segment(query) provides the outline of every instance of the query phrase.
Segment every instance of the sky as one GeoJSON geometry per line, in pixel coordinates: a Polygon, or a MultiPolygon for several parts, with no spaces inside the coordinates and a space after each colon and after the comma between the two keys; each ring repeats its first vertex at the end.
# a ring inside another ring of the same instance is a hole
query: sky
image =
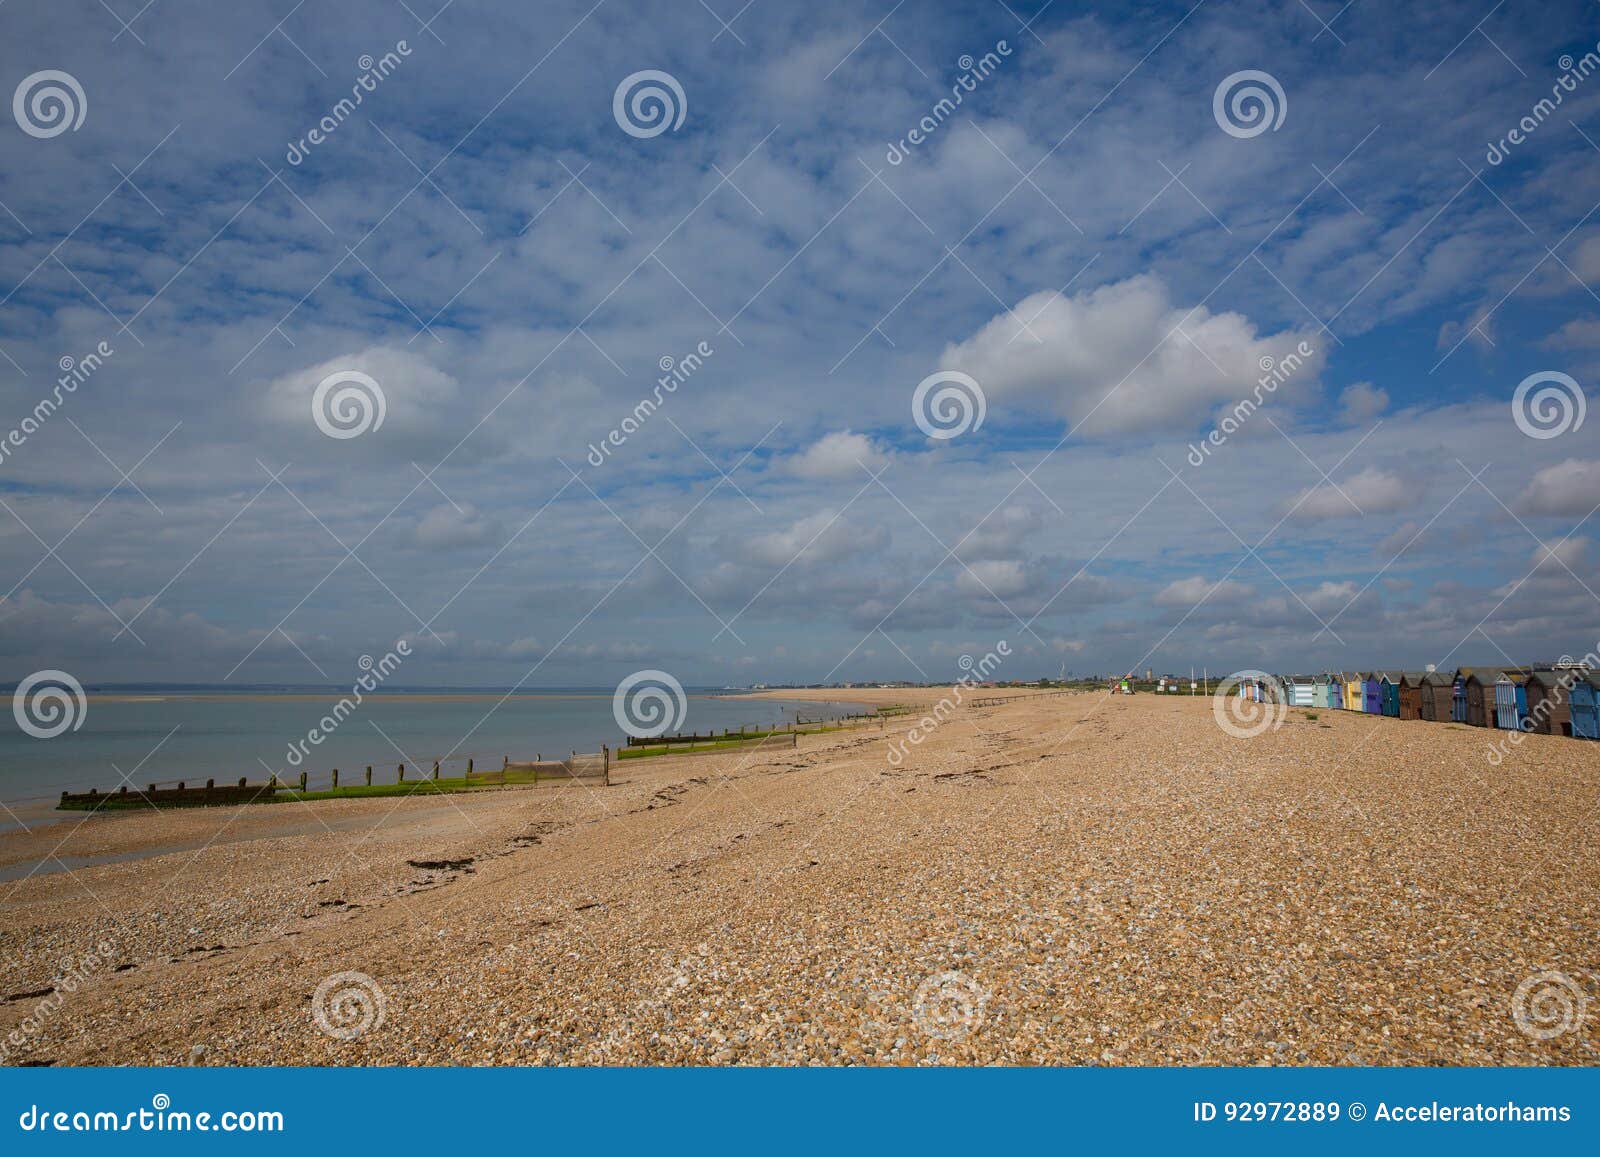
{"type": "Polygon", "coordinates": [[[280,0],[240,7],[171,0],[9,0],[0,19],[0,262],[0,681],[57,668],[88,684],[137,681],[342,684],[403,641],[407,685],[606,686],[648,667],[692,685],[903,679],[946,682],[1004,642],[1003,679],[1128,669],[1289,671],[1520,663],[1581,655],[1600,646],[1600,414],[1585,414],[1600,382],[1600,6],[1578,0],[1054,3],[491,2],[280,0]]]}

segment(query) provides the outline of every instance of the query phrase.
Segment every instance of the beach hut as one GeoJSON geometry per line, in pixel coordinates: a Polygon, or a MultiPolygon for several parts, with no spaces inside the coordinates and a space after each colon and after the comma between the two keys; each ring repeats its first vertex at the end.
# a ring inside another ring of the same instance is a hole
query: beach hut
{"type": "Polygon", "coordinates": [[[1399,692],[1402,677],[1399,672],[1385,672],[1380,674],[1379,682],[1380,694],[1380,711],[1385,717],[1400,718],[1399,692]]]}
{"type": "Polygon", "coordinates": [[[1501,671],[1494,683],[1494,727],[1509,730],[1519,730],[1527,712],[1526,687],[1526,674],[1520,671],[1501,671]]]}
{"type": "Polygon", "coordinates": [[[1398,712],[1399,718],[1419,721],[1422,717],[1422,704],[1425,674],[1421,672],[1404,672],[1401,676],[1398,692],[1398,712]]]}
{"type": "Polygon", "coordinates": [[[1525,730],[1542,734],[1568,736],[1572,734],[1569,694],[1572,686],[1583,678],[1583,671],[1534,670],[1528,675],[1524,685],[1526,700],[1525,730]]]}
{"type": "Polygon", "coordinates": [[[1427,721],[1440,722],[1449,722],[1454,718],[1453,709],[1455,682],[1452,677],[1436,672],[1428,672],[1422,678],[1420,684],[1420,718],[1427,721]]]}
{"type": "Polygon", "coordinates": [[[1466,683],[1471,672],[1471,668],[1462,668],[1457,671],[1452,684],[1452,706],[1450,718],[1452,722],[1463,723],[1468,722],[1467,692],[1466,683]]]}
{"type": "Polygon", "coordinates": [[[1283,684],[1286,705],[1296,707],[1315,707],[1314,690],[1314,681],[1310,676],[1294,675],[1285,677],[1283,684]]]}
{"type": "Polygon", "coordinates": [[[1363,687],[1363,703],[1362,710],[1368,714],[1379,715],[1383,714],[1382,703],[1382,681],[1379,673],[1372,672],[1364,674],[1362,683],[1363,687]]]}
{"type": "Polygon", "coordinates": [[[1570,730],[1574,737],[1600,741],[1600,672],[1588,671],[1570,687],[1569,698],[1570,730]]]}
{"type": "Polygon", "coordinates": [[[1465,681],[1466,724],[1477,727],[1492,727],[1496,725],[1496,707],[1495,684],[1502,672],[1494,669],[1472,668],[1465,681]]]}
{"type": "Polygon", "coordinates": [[[1335,676],[1324,673],[1313,677],[1312,691],[1313,697],[1313,706],[1320,708],[1337,708],[1342,697],[1342,693],[1336,694],[1335,676]]]}
{"type": "Polygon", "coordinates": [[[1362,711],[1364,694],[1361,676],[1354,672],[1346,672],[1341,676],[1344,694],[1344,707],[1348,710],[1358,712],[1362,711]]]}

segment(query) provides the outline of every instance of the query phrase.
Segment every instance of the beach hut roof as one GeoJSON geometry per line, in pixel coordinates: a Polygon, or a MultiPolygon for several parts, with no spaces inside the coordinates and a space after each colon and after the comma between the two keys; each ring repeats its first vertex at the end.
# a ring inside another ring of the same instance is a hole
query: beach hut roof
{"type": "Polygon", "coordinates": [[[1501,670],[1494,682],[1504,681],[1519,684],[1525,683],[1530,673],[1528,669],[1516,668],[1501,670]]]}
{"type": "Polygon", "coordinates": [[[1453,678],[1446,674],[1436,671],[1423,673],[1422,680],[1423,683],[1435,686],[1448,686],[1453,684],[1453,678]]]}
{"type": "Polygon", "coordinates": [[[1491,668],[1462,668],[1468,682],[1476,682],[1480,684],[1492,684],[1498,681],[1503,672],[1499,669],[1491,668]]]}

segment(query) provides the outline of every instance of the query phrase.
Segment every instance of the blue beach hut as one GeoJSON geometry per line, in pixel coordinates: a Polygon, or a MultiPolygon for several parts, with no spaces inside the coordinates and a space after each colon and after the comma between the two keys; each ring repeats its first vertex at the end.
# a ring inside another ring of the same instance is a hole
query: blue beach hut
{"type": "Polygon", "coordinates": [[[1600,673],[1589,671],[1574,683],[1570,691],[1568,700],[1570,711],[1571,733],[1574,737],[1600,741],[1600,673]]]}
{"type": "Polygon", "coordinates": [[[1400,717],[1400,701],[1399,696],[1401,675],[1397,672],[1384,672],[1380,677],[1379,683],[1380,691],[1380,710],[1382,715],[1395,718],[1400,717]]]}
{"type": "Polygon", "coordinates": [[[1471,670],[1463,668],[1458,670],[1453,681],[1451,696],[1451,706],[1450,721],[1457,723],[1467,723],[1468,719],[1466,680],[1471,670]]]}
{"type": "Polygon", "coordinates": [[[1363,676],[1363,711],[1368,714],[1379,715],[1383,714],[1382,703],[1381,677],[1376,673],[1368,673],[1363,676]]]}
{"type": "Polygon", "coordinates": [[[1527,714],[1526,689],[1525,685],[1526,675],[1520,672],[1502,671],[1494,684],[1495,726],[1501,729],[1518,730],[1527,714]]]}

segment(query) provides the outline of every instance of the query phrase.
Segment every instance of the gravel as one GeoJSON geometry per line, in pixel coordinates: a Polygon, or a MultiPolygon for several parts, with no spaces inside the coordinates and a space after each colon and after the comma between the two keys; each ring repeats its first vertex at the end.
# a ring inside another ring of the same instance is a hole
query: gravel
{"type": "Polygon", "coordinates": [[[570,782],[433,799],[383,799],[91,819],[0,837],[0,865],[70,857],[130,857],[0,885],[1,1034],[8,1063],[103,1064],[1600,1064],[1600,744],[1532,735],[1492,767],[1487,730],[1328,712],[1290,711],[1280,728],[1245,740],[1222,732],[1205,698],[1080,694],[959,710],[895,767],[885,754],[916,720],[802,739],[797,749],[653,759],[615,769],[612,788],[570,782]]]}

